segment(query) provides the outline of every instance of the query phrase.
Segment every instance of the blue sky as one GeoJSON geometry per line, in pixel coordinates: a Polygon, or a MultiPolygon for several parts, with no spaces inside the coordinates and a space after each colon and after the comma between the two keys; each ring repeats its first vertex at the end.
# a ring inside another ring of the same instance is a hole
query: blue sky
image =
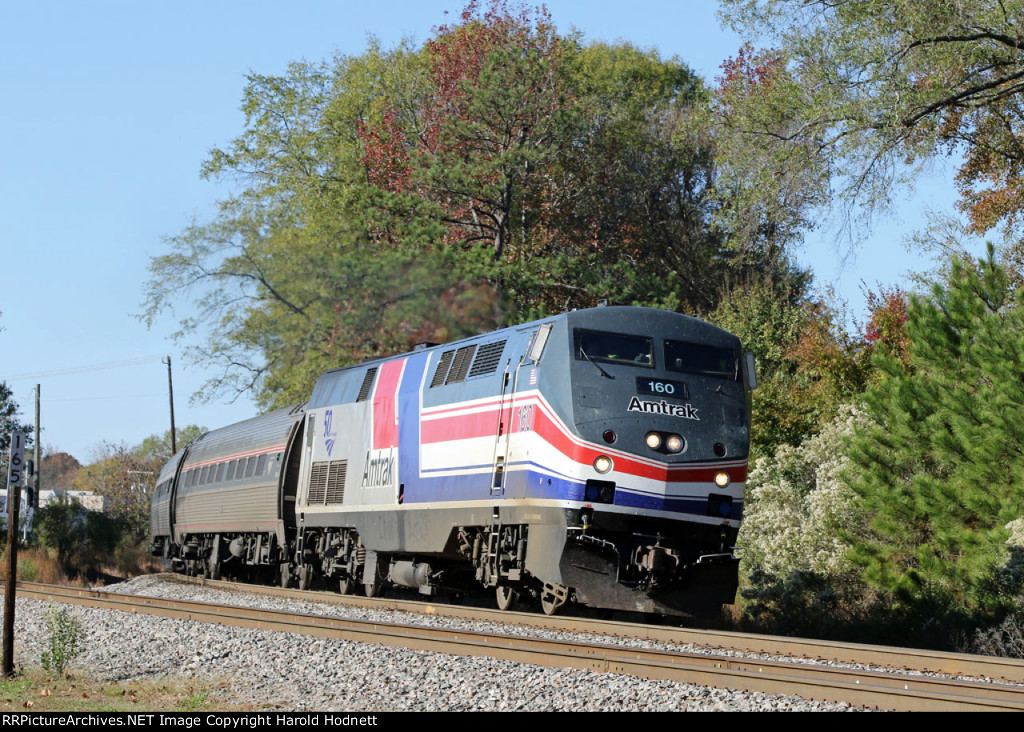
{"type": "MultiPolygon", "coordinates": [[[[143,2],[124,0],[54,1],[0,4],[0,221],[4,222],[0,250],[0,380],[10,383],[26,421],[31,421],[34,384],[41,384],[43,445],[70,453],[88,463],[101,442],[132,445],[169,428],[166,369],[161,357],[172,356],[177,424],[217,427],[254,415],[252,402],[190,404],[189,398],[211,374],[182,360],[179,346],[170,339],[178,320],[169,315],[149,330],[138,320],[150,258],[163,252],[163,238],[181,231],[193,218],[208,219],[229,184],[199,180],[199,169],[211,148],[225,145],[244,130],[239,107],[247,73],[282,74],[288,62],[362,53],[371,35],[390,48],[405,36],[423,42],[434,27],[458,17],[461,0],[280,1],[258,0],[143,2]]],[[[741,41],[719,25],[712,0],[551,0],[547,5],[559,30],[579,29],[586,40],[623,40],[681,58],[709,82],[741,41]]],[[[819,286],[833,285],[856,317],[862,315],[861,284],[898,284],[904,272],[928,267],[904,251],[902,237],[920,226],[923,208],[951,209],[953,194],[947,171],[941,169],[896,204],[894,217],[879,222],[851,260],[827,230],[809,238],[799,258],[814,271],[819,286]]]]}

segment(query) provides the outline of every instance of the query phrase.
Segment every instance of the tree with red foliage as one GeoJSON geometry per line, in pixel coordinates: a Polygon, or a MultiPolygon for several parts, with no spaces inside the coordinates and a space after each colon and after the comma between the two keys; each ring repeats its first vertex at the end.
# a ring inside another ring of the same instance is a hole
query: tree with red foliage
{"type": "Polygon", "coordinates": [[[82,466],[80,462],[70,454],[47,447],[39,467],[40,479],[40,485],[43,490],[51,490],[66,491],[71,489],[73,482],[82,466]]]}
{"type": "Polygon", "coordinates": [[[482,242],[488,244],[495,261],[506,255],[513,224],[519,224],[521,236],[528,238],[532,215],[525,203],[536,199],[545,181],[544,170],[555,162],[561,148],[576,138],[573,112],[561,66],[563,40],[558,36],[545,10],[512,9],[503,2],[493,1],[483,14],[474,0],[462,11],[460,23],[439,26],[424,48],[429,90],[414,108],[400,106],[399,99],[385,110],[376,124],[363,124],[359,130],[369,182],[391,192],[413,192],[440,205],[449,244],[473,245],[482,242]]]}
{"type": "Polygon", "coordinates": [[[906,292],[899,288],[883,289],[879,293],[867,292],[867,303],[871,316],[865,331],[865,341],[875,348],[883,346],[902,363],[907,364],[909,357],[909,338],[905,327],[908,316],[908,300],[906,292]]]}
{"type": "MultiPolygon", "coordinates": [[[[195,223],[167,241],[170,252],[153,259],[145,309],[149,322],[186,296],[196,307],[182,320],[180,337],[202,334],[203,342],[187,351],[190,360],[224,367],[204,388],[204,397],[253,391],[261,407],[282,406],[306,398],[317,375],[330,368],[412,348],[420,340],[443,342],[540,315],[608,301],[708,313],[735,282],[792,272],[777,249],[764,256],[759,241],[744,249],[714,217],[727,196],[715,197],[714,137],[703,122],[708,91],[684,63],[624,43],[584,45],[577,36],[558,35],[546,11],[528,9],[512,0],[472,1],[454,23],[439,26],[420,48],[406,42],[389,51],[372,43],[365,53],[319,64],[295,63],[282,76],[251,75],[242,100],[247,128],[227,148],[214,150],[202,171],[208,177],[228,176],[243,183],[209,223],[195,223]]],[[[788,234],[770,238],[778,249],[788,234]]]]}
{"type": "MultiPolygon", "coordinates": [[[[383,111],[359,127],[366,177],[374,188],[380,214],[374,236],[393,246],[400,238],[393,229],[397,213],[409,219],[421,216],[439,222],[447,233],[437,245],[473,253],[470,268],[496,289],[500,312],[517,317],[552,310],[590,306],[612,295],[619,300],[699,311],[713,308],[718,292],[706,283],[723,280],[722,237],[711,224],[713,171],[710,144],[699,113],[705,100],[700,82],[683,64],[625,44],[581,46],[576,38],[557,35],[546,12],[492,0],[485,11],[471,1],[456,24],[440,26],[423,48],[418,85],[398,88],[383,111]]],[[[751,268],[772,269],[751,256],[751,268]]]]}

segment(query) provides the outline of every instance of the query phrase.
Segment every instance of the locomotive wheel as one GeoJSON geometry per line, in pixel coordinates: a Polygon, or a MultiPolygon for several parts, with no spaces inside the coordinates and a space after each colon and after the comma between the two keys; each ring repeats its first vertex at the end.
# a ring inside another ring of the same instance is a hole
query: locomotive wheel
{"type": "Polygon", "coordinates": [[[376,581],[371,583],[364,583],[363,588],[365,596],[369,598],[379,597],[383,591],[382,583],[376,581]]]}
{"type": "Polygon", "coordinates": [[[505,611],[509,610],[515,605],[518,598],[518,592],[511,588],[505,585],[498,585],[496,588],[496,600],[498,609],[505,611]]]}
{"type": "Polygon", "coordinates": [[[558,584],[545,583],[541,591],[540,596],[541,606],[544,613],[549,616],[555,615],[558,611],[568,600],[568,588],[558,584]]]}
{"type": "Polygon", "coordinates": [[[279,565],[279,583],[281,588],[287,589],[289,586],[291,578],[291,574],[290,565],[287,563],[283,563],[279,565]]]}
{"type": "Polygon", "coordinates": [[[561,605],[556,602],[555,599],[548,596],[542,595],[541,600],[541,606],[545,615],[552,616],[556,614],[561,605]]]}
{"type": "Polygon", "coordinates": [[[211,561],[208,565],[206,572],[207,577],[212,580],[221,580],[221,563],[216,561],[211,561]]]}
{"type": "Polygon", "coordinates": [[[339,580],[339,590],[340,594],[345,595],[351,594],[353,589],[353,583],[351,578],[347,575],[339,580]]]}
{"type": "Polygon", "coordinates": [[[303,564],[299,569],[299,590],[308,590],[312,582],[312,577],[313,573],[312,566],[308,564],[303,564]]]}

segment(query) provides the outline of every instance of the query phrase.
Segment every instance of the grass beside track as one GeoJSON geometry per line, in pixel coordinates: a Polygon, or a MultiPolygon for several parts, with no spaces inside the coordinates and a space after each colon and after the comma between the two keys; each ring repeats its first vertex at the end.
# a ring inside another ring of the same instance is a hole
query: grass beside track
{"type": "MultiPolygon", "coordinates": [[[[227,705],[215,693],[218,685],[194,680],[125,681],[114,682],[92,679],[87,671],[75,668],[73,662],[68,678],[59,678],[37,666],[20,666],[12,678],[0,678],[0,712],[127,712],[131,713],[146,712],[253,711],[275,708],[272,704],[258,709],[250,705],[227,705]]],[[[51,551],[40,548],[19,550],[18,580],[77,586],[95,585],[83,573],[70,580],[57,563],[51,551]]],[[[105,569],[98,574],[109,581],[151,572],[158,568],[144,561],[149,558],[143,555],[128,568],[105,569]]],[[[2,554],[2,561],[6,562],[6,549],[2,554]]]]}
{"type": "Polygon", "coordinates": [[[133,713],[148,712],[244,712],[271,710],[277,708],[273,704],[259,707],[226,704],[215,695],[217,684],[166,679],[157,681],[100,681],[89,678],[88,674],[73,669],[68,678],[57,678],[39,668],[18,669],[13,678],[0,678],[0,712],[71,712],[94,713],[123,712],[133,713]]]}

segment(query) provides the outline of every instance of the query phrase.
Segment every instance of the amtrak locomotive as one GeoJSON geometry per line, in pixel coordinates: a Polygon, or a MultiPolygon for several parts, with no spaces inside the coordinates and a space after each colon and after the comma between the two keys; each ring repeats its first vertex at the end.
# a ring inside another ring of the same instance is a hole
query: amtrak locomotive
{"type": "Polygon", "coordinates": [[[415,588],[425,594],[488,588],[505,609],[522,596],[536,597],[547,614],[567,604],[674,615],[711,614],[736,597],[738,563],[732,551],[740,523],[747,469],[753,363],[735,336],[689,316],[645,308],[603,307],[567,313],[442,346],[425,346],[405,354],[327,372],[319,378],[309,402],[204,434],[168,462],[159,478],[152,509],[153,551],[182,571],[210,576],[270,572],[283,585],[329,582],[344,593],[360,587],[371,597],[389,584],[415,588]]]}

